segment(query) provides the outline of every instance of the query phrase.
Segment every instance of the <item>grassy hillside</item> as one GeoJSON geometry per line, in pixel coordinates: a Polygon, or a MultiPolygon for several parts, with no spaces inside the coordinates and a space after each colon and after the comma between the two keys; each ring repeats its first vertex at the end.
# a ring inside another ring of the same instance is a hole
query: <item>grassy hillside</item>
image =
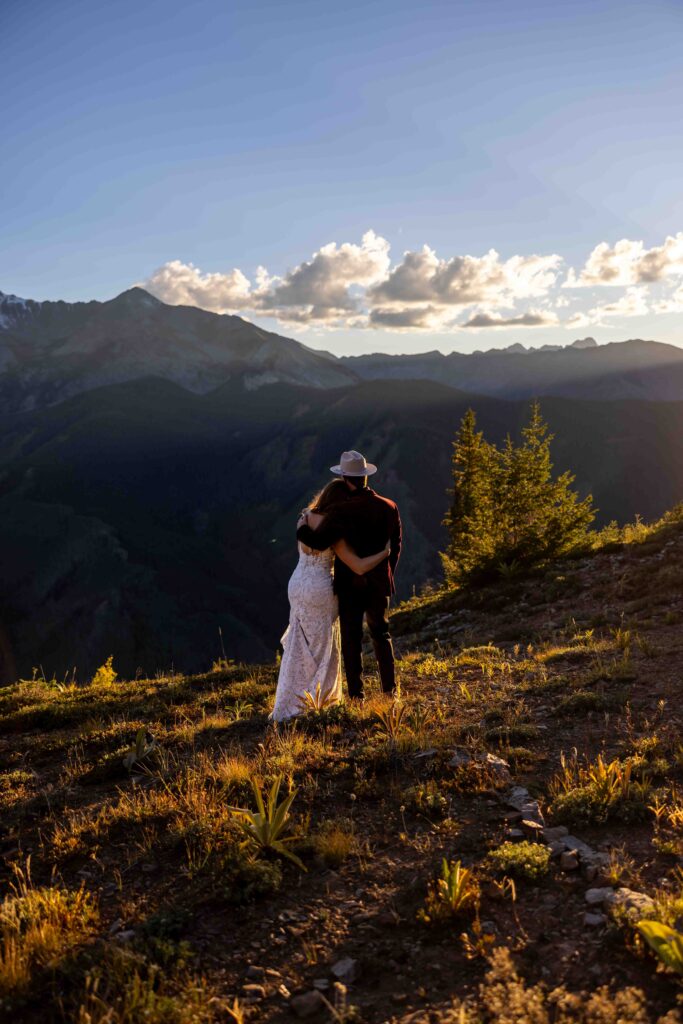
{"type": "Polygon", "coordinates": [[[681,979],[662,969],[634,926],[642,916],[679,928],[683,912],[683,766],[682,724],[683,520],[674,513],[658,529],[631,536],[632,543],[552,566],[542,574],[473,592],[417,599],[394,614],[403,700],[392,707],[375,694],[362,706],[308,712],[293,726],[274,731],[267,722],[277,668],[217,664],[209,674],[118,681],[106,665],[89,685],[69,686],[41,679],[0,690],[0,785],[4,903],[0,911],[0,1005],[8,1020],[121,1024],[295,1019],[452,1024],[570,1024],[681,1024],[681,979]],[[291,800],[286,849],[305,867],[248,839],[233,808],[256,808],[252,780],[266,793],[276,779],[291,800]],[[437,882],[444,858],[450,866],[447,881],[437,882]]]}

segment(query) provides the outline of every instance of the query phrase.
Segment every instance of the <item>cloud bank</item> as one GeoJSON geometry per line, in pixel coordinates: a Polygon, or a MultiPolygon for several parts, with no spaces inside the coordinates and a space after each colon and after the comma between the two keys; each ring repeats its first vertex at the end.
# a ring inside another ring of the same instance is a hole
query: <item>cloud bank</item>
{"type": "Polygon", "coordinates": [[[280,322],[327,329],[348,328],[431,333],[508,328],[566,327],[571,328],[605,324],[609,320],[683,311],[683,271],[683,231],[667,237],[661,245],[647,249],[642,241],[624,239],[596,244],[579,270],[570,267],[561,282],[564,260],[558,253],[511,256],[504,260],[493,247],[482,255],[460,254],[442,258],[429,246],[407,251],[392,265],[389,241],[369,229],[358,242],[329,242],[281,276],[272,276],[264,266],[256,269],[253,282],[240,268],[207,273],[176,258],[157,269],[142,285],[166,303],[198,306],[215,312],[270,317],[280,322]],[[581,289],[610,287],[617,293],[602,303],[581,299],[581,289]],[[654,286],[669,293],[652,295],[654,286]]]}

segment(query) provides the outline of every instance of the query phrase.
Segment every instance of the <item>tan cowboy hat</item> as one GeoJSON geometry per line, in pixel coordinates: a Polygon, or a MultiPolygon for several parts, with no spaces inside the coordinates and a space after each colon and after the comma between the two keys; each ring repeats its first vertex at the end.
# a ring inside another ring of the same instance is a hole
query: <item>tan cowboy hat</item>
{"type": "Polygon", "coordinates": [[[362,477],[372,475],[377,472],[377,466],[367,462],[364,456],[353,449],[352,451],[343,452],[340,459],[340,464],[330,468],[332,473],[339,476],[362,477]]]}

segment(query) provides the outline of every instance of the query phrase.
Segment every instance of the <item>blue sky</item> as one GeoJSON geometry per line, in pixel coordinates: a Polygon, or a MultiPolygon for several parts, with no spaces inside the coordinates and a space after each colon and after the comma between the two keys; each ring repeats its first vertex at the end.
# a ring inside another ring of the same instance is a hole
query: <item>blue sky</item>
{"type": "Polygon", "coordinates": [[[681,2],[458,2],[218,2],[63,0],[3,0],[0,45],[0,87],[6,101],[2,127],[0,289],[30,298],[107,299],[134,283],[144,283],[162,298],[238,312],[270,328],[336,352],[448,350],[559,343],[592,333],[600,342],[642,336],[683,345],[683,63],[680,59],[683,9],[681,2]]]}

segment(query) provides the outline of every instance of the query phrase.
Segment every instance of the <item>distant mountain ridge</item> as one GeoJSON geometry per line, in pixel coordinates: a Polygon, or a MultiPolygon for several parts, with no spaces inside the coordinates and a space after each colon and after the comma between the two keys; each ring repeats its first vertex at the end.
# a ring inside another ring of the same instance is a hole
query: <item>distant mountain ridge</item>
{"type": "Polygon", "coordinates": [[[157,376],[198,393],[206,393],[237,376],[245,379],[246,387],[255,388],[268,383],[290,383],[326,388],[343,386],[357,380],[356,374],[333,356],[311,350],[299,342],[261,329],[237,316],[222,316],[192,307],[175,307],[162,303],[141,288],[133,288],[107,302],[68,303],[62,302],[35,302],[0,293],[0,400],[5,408],[16,412],[54,404],[81,392],[111,384],[157,376]]]}
{"type": "Polygon", "coordinates": [[[106,302],[38,302],[0,293],[0,402],[7,411],[20,411],[44,407],[97,387],[155,376],[202,395],[237,378],[251,391],[269,384],[292,384],[325,389],[343,387],[364,380],[429,380],[476,394],[511,399],[549,396],[607,400],[634,398],[650,400],[683,400],[683,348],[641,339],[598,345],[593,338],[578,339],[566,346],[546,345],[531,350],[518,343],[505,349],[471,353],[375,354],[339,357],[261,328],[238,316],[216,314],[191,306],[169,306],[137,286],[106,302]]]}
{"type": "Polygon", "coordinates": [[[362,379],[423,379],[437,381],[472,393],[510,399],[518,399],[547,396],[597,400],[642,399],[647,400],[674,401],[683,400],[683,349],[663,343],[634,339],[628,341],[598,345],[575,344],[558,349],[548,346],[534,350],[525,350],[522,346],[469,354],[453,353],[446,355],[436,351],[418,355],[396,355],[376,354],[342,358],[342,362],[362,379]]]}

